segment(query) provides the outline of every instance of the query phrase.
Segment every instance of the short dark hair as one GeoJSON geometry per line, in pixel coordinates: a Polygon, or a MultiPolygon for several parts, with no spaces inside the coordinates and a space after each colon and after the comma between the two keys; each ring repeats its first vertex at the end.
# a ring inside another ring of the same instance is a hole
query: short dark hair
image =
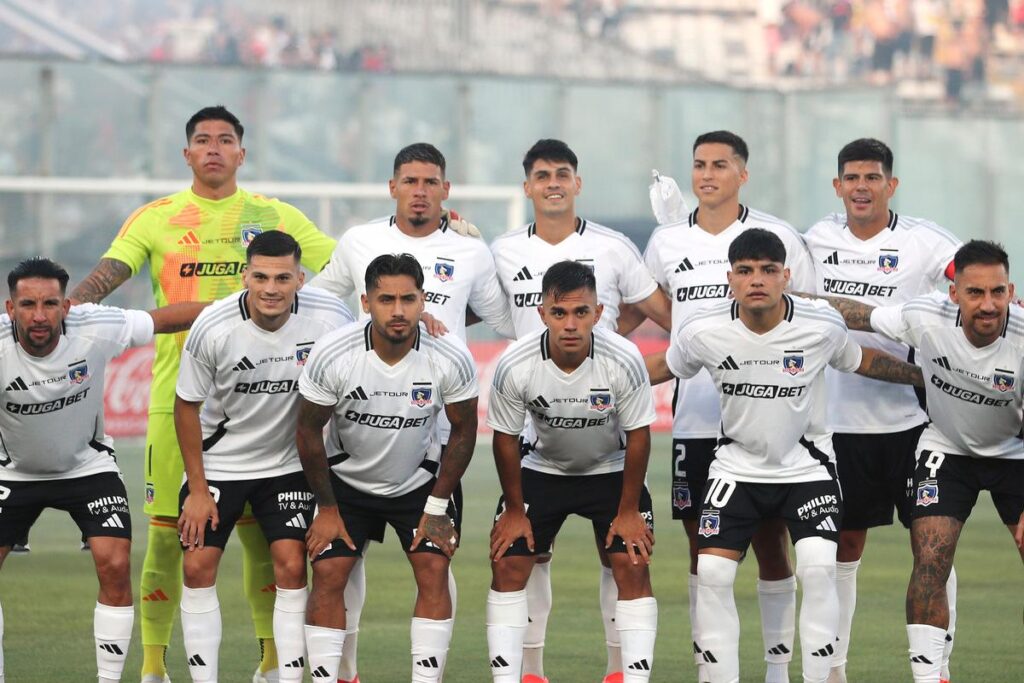
{"type": "Polygon", "coordinates": [[[773,232],[760,228],[751,228],[744,231],[732,241],[729,247],[728,258],[731,265],[744,260],[766,260],[785,264],[786,256],[786,248],[781,239],[773,232]]]}
{"type": "Polygon", "coordinates": [[[394,158],[393,174],[397,174],[401,166],[407,163],[416,162],[420,162],[437,165],[440,169],[442,178],[445,176],[446,168],[446,161],[444,155],[434,146],[428,143],[419,142],[411,144],[401,149],[394,158]]]}
{"type": "Polygon", "coordinates": [[[9,272],[7,280],[12,297],[19,280],[31,278],[54,279],[58,280],[62,295],[66,290],[69,279],[69,274],[61,265],[47,258],[37,256],[21,261],[9,272]]]}
{"type": "Polygon", "coordinates": [[[891,176],[893,171],[894,159],[893,152],[885,143],[873,138],[860,138],[849,143],[842,148],[838,155],[838,176],[842,177],[846,163],[858,161],[875,161],[880,162],[886,175],[891,176]]]}
{"type": "Polygon", "coordinates": [[[200,122],[213,120],[214,121],[224,121],[231,124],[240,142],[244,133],[244,128],[239,119],[222,105],[217,105],[202,108],[190,117],[186,124],[185,130],[186,134],[186,141],[190,142],[197,126],[200,122]]]}
{"type": "Polygon", "coordinates": [[[256,235],[250,242],[246,250],[246,257],[247,263],[251,263],[253,257],[258,255],[274,257],[293,255],[296,262],[301,261],[302,250],[299,244],[292,236],[279,230],[269,230],[256,235]]]}
{"type": "Polygon", "coordinates": [[[522,161],[525,174],[529,176],[536,161],[541,160],[553,162],[564,162],[571,165],[575,174],[578,168],[578,157],[565,142],[555,139],[540,139],[528,150],[522,161]]]}
{"type": "Polygon", "coordinates": [[[747,144],[740,136],[730,131],[721,130],[704,133],[698,136],[694,142],[692,152],[696,152],[697,148],[701,145],[706,144],[725,144],[731,147],[734,153],[742,158],[745,164],[749,158],[749,152],[747,144]]]}
{"type": "Polygon", "coordinates": [[[961,274],[966,267],[973,265],[1002,265],[1009,274],[1009,259],[1007,253],[1001,244],[992,241],[976,240],[971,240],[960,247],[955,254],[953,261],[955,274],[961,274]]]}
{"type": "Polygon", "coordinates": [[[570,260],[564,260],[554,264],[546,270],[542,280],[542,297],[550,295],[556,300],[566,294],[581,289],[596,293],[596,280],[593,269],[579,262],[570,260]]]}
{"type": "Polygon", "coordinates": [[[413,279],[417,289],[422,290],[424,282],[423,269],[415,257],[407,253],[399,254],[382,254],[371,261],[366,270],[364,283],[366,292],[378,288],[380,277],[406,275],[413,279]]]}

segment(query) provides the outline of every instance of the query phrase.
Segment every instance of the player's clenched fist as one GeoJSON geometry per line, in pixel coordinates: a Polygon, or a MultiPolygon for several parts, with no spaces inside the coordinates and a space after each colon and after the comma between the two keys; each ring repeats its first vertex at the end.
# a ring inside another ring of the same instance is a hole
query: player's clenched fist
{"type": "Polygon", "coordinates": [[[328,506],[326,507],[319,507],[312,523],[306,535],[307,552],[310,559],[314,559],[334,541],[339,539],[355,552],[356,547],[348,533],[344,523],[339,513],[337,506],[328,506]]]}

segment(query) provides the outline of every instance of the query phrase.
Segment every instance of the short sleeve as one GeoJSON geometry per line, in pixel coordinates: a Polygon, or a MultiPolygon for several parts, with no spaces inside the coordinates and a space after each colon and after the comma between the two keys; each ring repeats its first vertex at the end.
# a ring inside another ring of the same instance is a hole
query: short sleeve
{"type": "Polygon", "coordinates": [[[155,325],[153,317],[147,311],[133,310],[126,310],[126,324],[125,328],[127,337],[126,343],[126,347],[136,347],[143,346],[149,343],[153,340],[155,331],[155,325]]]}
{"type": "Polygon", "coordinates": [[[440,386],[441,398],[445,404],[457,403],[477,397],[479,393],[476,368],[472,357],[466,346],[457,347],[453,344],[444,350],[446,361],[442,370],[443,374],[440,386]]]}
{"type": "Polygon", "coordinates": [[[639,352],[630,350],[626,371],[619,383],[621,387],[616,399],[616,408],[621,428],[628,431],[652,425],[656,418],[654,403],[653,392],[643,359],[639,352]]]}
{"type": "Polygon", "coordinates": [[[630,304],[642,301],[651,295],[658,287],[658,283],[654,280],[648,267],[641,257],[639,252],[632,243],[628,243],[617,261],[620,270],[619,285],[620,294],[623,302],[630,304]]]}
{"type": "Polygon", "coordinates": [[[850,336],[847,329],[843,329],[841,334],[837,334],[837,342],[836,347],[829,361],[829,365],[842,372],[854,372],[859,368],[862,360],[862,349],[850,336]]]}
{"type": "Polygon", "coordinates": [[[669,286],[661,258],[661,251],[658,247],[659,241],[657,232],[649,241],[644,254],[644,262],[648,271],[653,277],[658,286],[667,291],[669,286]]]}
{"type": "Polygon", "coordinates": [[[186,401],[193,402],[201,402],[207,399],[214,384],[216,366],[204,345],[187,345],[181,356],[179,370],[175,391],[177,396],[186,401]]]}
{"type": "Polygon", "coordinates": [[[488,402],[487,425],[493,430],[507,434],[517,435],[522,432],[526,417],[526,408],[524,399],[514,390],[512,378],[506,378],[500,390],[496,384],[492,384],[488,402]]]}
{"type": "Polygon", "coordinates": [[[477,257],[479,261],[475,266],[480,276],[474,279],[468,302],[472,311],[497,333],[507,339],[515,339],[515,331],[508,299],[499,282],[493,255],[489,249],[482,247],[477,257]]]}
{"type": "Polygon", "coordinates": [[[313,273],[318,273],[323,270],[330,260],[336,246],[336,241],[320,231],[312,221],[297,208],[289,204],[281,202],[278,207],[282,230],[292,236],[299,244],[302,250],[302,264],[313,273]]]}
{"type": "Polygon", "coordinates": [[[324,289],[341,298],[345,298],[351,295],[355,290],[355,283],[345,257],[347,250],[344,234],[334,250],[327,265],[308,284],[324,289]]]}
{"type": "Polygon", "coordinates": [[[299,381],[299,392],[302,397],[311,402],[323,406],[336,406],[340,399],[338,388],[343,383],[333,363],[324,359],[322,355],[323,348],[319,345],[314,345],[300,376],[299,381]]]}
{"type": "Polygon", "coordinates": [[[798,234],[794,234],[787,244],[787,257],[786,264],[790,271],[790,287],[791,291],[812,293],[816,291],[816,274],[813,261],[809,251],[802,237],[798,234]]]}
{"type": "Polygon", "coordinates": [[[686,333],[685,326],[673,338],[666,352],[666,362],[673,375],[682,379],[693,377],[699,372],[703,365],[700,360],[692,355],[693,336],[686,333]]]}
{"type": "Polygon", "coordinates": [[[905,304],[894,305],[874,308],[871,312],[870,323],[873,330],[891,339],[916,347],[920,344],[916,330],[912,329],[905,314],[905,304]]]}
{"type": "Polygon", "coordinates": [[[133,213],[124,223],[108,249],[101,257],[117,260],[129,266],[133,275],[137,274],[149,259],[152,251],[152,236],[150,215],[148,211],[151,205],[145,205],[133,213]]]}

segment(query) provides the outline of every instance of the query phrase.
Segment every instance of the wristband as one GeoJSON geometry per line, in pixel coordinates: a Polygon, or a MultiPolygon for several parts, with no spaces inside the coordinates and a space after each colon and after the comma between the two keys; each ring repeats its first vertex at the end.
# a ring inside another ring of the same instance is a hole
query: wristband
{"type": "Polygon", "coordinates": [[[433,516],[446,515],[449,500],[429,495],[424,508],[424,513],[433,516]]]}

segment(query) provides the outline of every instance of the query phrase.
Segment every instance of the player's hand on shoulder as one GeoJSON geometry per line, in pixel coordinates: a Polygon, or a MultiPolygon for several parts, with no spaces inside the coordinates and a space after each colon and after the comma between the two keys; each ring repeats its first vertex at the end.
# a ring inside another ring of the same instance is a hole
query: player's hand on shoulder
{"type": "Polygon", "coordinates": [[[475,225],[461,217],[458,213],[453,210],[447,209],[442,209],[442,217],[447,217],[448,221],[448,227],[460,235],[477,238],[481,238],[481,233],[475,225]]]}
{"type": "Polygon", "coordinates": [[[611,546],[615,536],[621,537],[626,547],[627,554],[632,564],[636,565],[642,557],[645,564],[649,564],[654,544],[654,535],[639,511],[631,511],[627,512],[620,512],[611,523],[606,539],[606,549],[611,546]]]}
{"type": "Polygon", "coordinates": [[[212,530],[216,530],[219,523],[219,516],[216,503],[208,488],[200,491],[190,492],[185,498],[178,521],[179,536],[182,544],[190,551],[203,547],[205,540],[205,531],[208,520],[212,530]]]}
{"type": "Polygon", "coordinates": [[[337,506],[318,507],[315,517],[306,534],[306,541],[307,553],[311,560],[315,558],[321,553],[334,541],[340,539],[353,551],[358,550],[348,533],[337,506]]]}
{"type": "Polygon", "coordinates": [[[422,542],[431,542],[449,558],[453,557],[458,545],[458,537],[451,518],[446,514],[434,515],[422,513],[418,527],[414,533],[414,539],[409,549],[410,552],[414,551],[422,542]]]}
{"type": "Polygon", "coordinates": [[[493,562],[499,560],[514,542],[520,538],[524,538],[530,551],[534,551],[534,541],[531,524],[524,510],[520,509],[513,510],[505,509],[496,520],[490,535],[490,557],[493,562]]]}
{"type": "Polygon", "coordinates": [[[432,337],[438,337],[443,336],[450,331],[444,323],[429,312],[424,311],[421,314],[420,318],[428,333],[432,337]]]}

